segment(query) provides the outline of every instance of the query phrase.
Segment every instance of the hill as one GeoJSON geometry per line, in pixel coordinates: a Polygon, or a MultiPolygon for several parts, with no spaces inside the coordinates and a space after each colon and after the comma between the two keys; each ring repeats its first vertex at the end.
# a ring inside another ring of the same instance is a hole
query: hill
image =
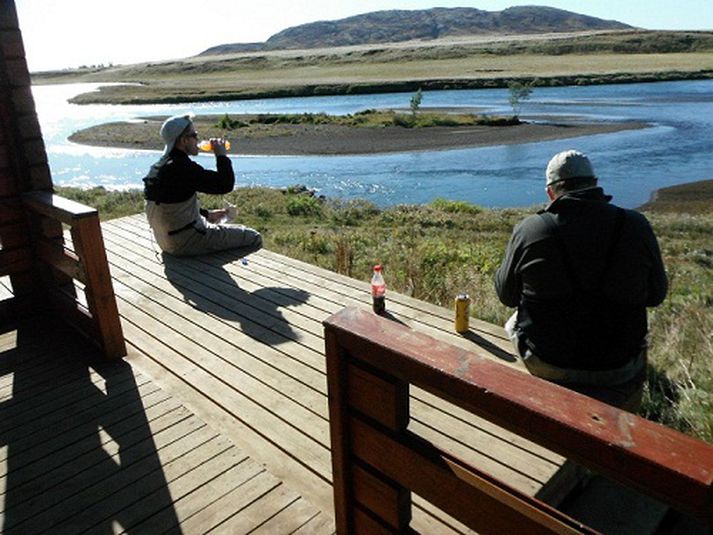
{"type": "MultiPolygon", "coordinates": [[[[634,29],[630,26],[616,21],[605,20],[549,7],[531,6],[520,6],[494,12],[470,8],[436,8],[424,10],[390,10],[373,12],[333,21],[320,21],[288,28],[270,37],[262,46],[262,50],[302,49],[400,42],[418,40],[429,40],[480,35],[501,35],[576,32],[598,30],[617,30],[634,29]]],[[[211,55],[255,51],[259,43],[237,43],[215,46],[198,55],[211,55]]]]}

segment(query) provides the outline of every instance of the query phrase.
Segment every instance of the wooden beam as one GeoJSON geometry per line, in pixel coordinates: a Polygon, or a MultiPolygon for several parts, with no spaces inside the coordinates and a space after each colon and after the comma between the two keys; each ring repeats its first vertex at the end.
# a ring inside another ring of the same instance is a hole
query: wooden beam
{"type": "Polygon", "coordinates": [[[86,280],[85,292],[90,311],[97,325],[106,357],[110,359],[120,358],[126,355],[126,348],[118,312],[98,217],[95,211],[92,217],[84,217],[74,222],[71,231],[75,251],[81,260],[86,280]]]}
{"type": "Polygon", "coordinates": [[[94,216],[98,214],[97,210],[87,206],[54,194],[48,191],[34,191],[21,194],[23,202],[30,208],[39,214],[52,218],[68,225],[72,225],[76,220],[94,216]]]}
{"type": "Polygon", "coordinates": [[[28,246],[23,248],[13,249],[0,249],[0,276],[2,276],[29,271],[32,267],[33,256],[28,246]]]}
{"type": "Polygon", "coordinates": [[[430,392],[565,456],[709,522],[713,523],[713,446],[704,442],[566,389],[439,341],[384,318],[359,309],[346,309],[325,320],[326,331],[332,333],[341,351],[355,356],[372,366],[430,392]]]}
{"type": "Polygon", "coordinates": [[[87,283],[86,274],[78,256],[74,253],[66,249],[62,244],[47,240],[39,239],[36,244],[35,249],[38,257],[44,262],[68,276],[85,284],[87,283]]]}
{"type": "Polygon", "coordinates": [[[562,534],[595,533],[590,529],[560,512],[526,495],[507,485],[452,458],[425,442],[405,434],[401,436],[377,429],[357,417],[350,420],[353,436],[352,446],[354,455],[405,487],[410,489],[479,533],[486,534],[516,533],[541,534],[558,533],[562,534]]]}

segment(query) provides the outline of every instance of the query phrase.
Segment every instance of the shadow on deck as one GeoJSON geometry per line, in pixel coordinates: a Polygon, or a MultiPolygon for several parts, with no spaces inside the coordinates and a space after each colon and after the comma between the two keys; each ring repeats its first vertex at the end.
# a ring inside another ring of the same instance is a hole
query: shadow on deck
{"type": "Polygon", "coordinates": [[[0,335],[0,431],[2,482],[2,533],[76,533],[88,530],[95,533],[164,532],[203,533],[215,528],[229,532],[236,531],[290,532],[303,528],[308,533],[331,530],[332,520],[304,501],[225,437],[212,429],[176,399],[127,362],[101,363],[96,348],[60,323],[42,317],[5,327],[0,335]]]}

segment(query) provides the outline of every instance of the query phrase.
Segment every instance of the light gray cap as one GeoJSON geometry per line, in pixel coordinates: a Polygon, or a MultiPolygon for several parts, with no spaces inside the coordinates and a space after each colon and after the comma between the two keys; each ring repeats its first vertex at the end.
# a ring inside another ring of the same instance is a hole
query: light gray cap
{"type": "Polygon", "coordinates": [[[546,174],[546,182],[547,186],[555,183],[573,178],[585,177],[592,178],[596,178],[593,168],[590,161],[586,155],[576,150],[568,150],[559,153],[554,156],[547,165],[546,174]]]}
{"type": "Polygon", "coordinates": [[[160,130],[160,134],[165,144],[165,147],[163,155],[165,156],[169,154],[173,148],[177,139],[191,123],[194,116],[191,113],[186,115],[174,116],[167,119],[163,124],[160,130]]]}

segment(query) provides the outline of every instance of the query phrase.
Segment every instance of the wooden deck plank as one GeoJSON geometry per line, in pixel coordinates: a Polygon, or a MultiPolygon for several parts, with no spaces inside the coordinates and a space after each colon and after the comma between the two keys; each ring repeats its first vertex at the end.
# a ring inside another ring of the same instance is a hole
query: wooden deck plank
{"type": "MultiPolygon", "coordinates": [[[[131,501],[150,493],[152,483],[159,484],[159,481],[151,481],[150,474],[162,466],[166,481],[171,481],[173,473],[169,476],[169,467],[175,466],[171,472],[183,473],[189,469],[187,462],[195,464],[202,462],[206,456],[226,449],[231,446],[198,420],[194,418],[189,421],[190,425],[174,426],[161,436],[157,436],[156,450],[157,458],[141,456],[150,451],[151,445],[142,443],[143,448],[137,446],[130,452],[140,458],[136,461],[108,474],[96,467],[93,472],[101,476],[93,485],[83,485],[79,480],[77,487],[80,490],[69,497],[12,527],[25,533],[36,532],[52,528],[58,530],[64,529],[68,532],[74,532],[91,527],[101,518],[103,508],[112,502],[119,506],[124,504],[118,493],[129,489],[131,501]],[[217,442],[217,450],[212,446],[211,442],[217,442]]],[[[77,476],[77,480],[88,478],[87,470],[77,476]]]]}
{"type": "MultiPolygon", "coordinates": [[[[249,506],[269,494],[271,490],[280,486],[280,482],[266,472],[262,471],[246,481],[241,485],[216,499],[211,504],[181,523],[181,527],[184,533],[204,533],[210,531],[214,533],[230,533],[224,527],[226,522],[235,516],[240,514],[249,506]]],[[[246,533],[245,526],[241,526],[234,533],[246,533]]]]}
{"type": "MultiPolygon", "coordinates": [[[[12,455],[13,470],[22,469],[14,477],[14,485],[19,485],[36,477],[47,476],[54,467],[65,467],[85,453],[90,453],[98,445],[107,450],[120,439],[123,444],[131,444],[131,433],[146,434],[145,428],[147,423],[152,430],[161,428],[159,424],[154,424],[153,419],[163,418],[167,413],[173,418],[181,414],[177,409],[180,405],[166,394],[157,390],[147,393],[139,390],[138,394],[142,396],[142,401],[137,408],[128,406],[136,400],[130,395],[116,398],[116,404],[126,402],[122,409],[112,411],[98,419],[88,419],[67,432],[55,431],[51,434],[45,433],[29,437],[16,446],[20,450],[12,455]],[[99,419],[105,431],[97,443],[96,432],[99,419]]],[[[7,476],[7,465],[3,464],[0,468],[1,477],[7,476]]],[[[80,461],[79,466],[86,466],[80,461]]]]}
{"type": "MultiPolygon", "coordinates": [[[[137,463],[129,468],[135,468],[134,473],[127,474],[122,478],[117,477],[105,494],[96,495],[96,489],[87,508],[75,515],[55,525],[53,529],[76,533],[81,530],[100,529],[110,521],[122,526],[129,525],[135,517],[131,514],[138,504],[139,509],[144,503],[149,503],[148,498],[162,482],[152,481],[144,476],[148,467],[137,463]],[[126,503],[132,504],[127,508],[126,503]]],[[[171,488],[179,478],[194,475],[202,468],[208,468],[207,474],[197,474],[204,481],[203,477],[211,477],[212,460],[225,457],[225,465],[236,464],[244,455],[226,439],[215,435],[209,439],[198,431],[189,436],[192,440],[181,440],[157,451],[166,482],[171,488]],[[173,445],[181,445],[178,451],[171,451],[173,445]]],[[[155,511],[143,510],[144,514],[154,514],[155,511]]],[[[225,467],[220,464],[217,471],[225,467]]]]}
{"type": "MultiPolygon", "coordinates": [[[[299,500],[299,495],[284,485],[280,484],[272,488],[258,499],[253,501],[249,504],[237,514],[227,519],[216,531],[218,533],[252,533],[259,530],[260,528],[274,518],[283,510],[293,503],[299,500]]],[[[303,521],[312,516],[311,512],[308,517],[303,519],[303,521]]],[[[286,533],[279,531],[275,531],[272,533],[286,533]]]]}
{"type": "MultiPolygon", "coordinates": [[[[296,359],[321,373],[323,368],[322,347],[317,350],[301,344],[298,338],[302,338],[302,331],[290,326],[290,337],[284,337],[286,326],[281,327],[282,332],[273,332],[270,327],[279,317],[277,312],[264,323],[257,322],[252,314],[252,306],[239,300],[234,300],[233,305],[241,310],[242,314],[237,314],[229,309],[222,308],[217,309],[209,305],[201,307],[188,303],[180,289],[167,281],[161,264],[148,260],[144,257],[122,252],[125,258],[110,252],[110,259],[117,281],[125,282],[127,286],[160,300],[160,292],[168,296],[174,297],[179,303],[186,304],[201,313],[197,316],[202,323],[206,315],[215,318],[236,329],[231,335],[240,337],[244,334],[246,342],[250,339],[259,341],[260,352],[264,352],[264,342],[268,342],[274,347],[281,350],[284,357],[296,359]]],[[[210,281],[204,277],[203,287],[210,281]]],[[[189,312],[185,306],[183,312],[189,312]]],[[[195,297],[197,293],[190,294],[195,297]]],[[[144,296],[145,300],[151,298],[144,296]]],[[[239,289],[236,293],[242,293],[239,289]]]]}
{"type": "MultiPolygon", "coordinates": [[[[75,378],[65,383],[59,383],[56,389],[43,391],[35,397],[31,392],[20,398],[13,398],[4,402],[0,410],[0,432],[9,440],[20,440],[29,438],[33,432],[57,432],[56,427],[63,428],[76,422],[75,416],[81,416],[82,411],[90,410],[93,402],[98,401],[93,395],[95,389],[99,392],[98,383],[104,379],[96,373],[91,376],[84,378],[75,378]],[[48,429],[48,424],[54,427],[48,429]]],[[[138,385],[132,378],[126,378],[116,385],[118,395],[124,390],[129,391],[138,385]]],[[[148,381],[148,378],[139,378],[138,386],[148,381]]]]}
{"type": "MultiPolygon", "coordinates": [[[[203,513],[221,500],[225,496],[239,488],[259,474],[264,473],[265,469],[247,457],[241,462],[222,473],[204,485],[197,488],[193,486],[186,486],[182,493],[177,493],[178,489],[173,485],[172,490],[173,505],[176,513],[165,509],[129,529],[129,533],[137,532],[146,533],[158,533],[180,529],[187,533],[203,533],[213,528],[216,524],[206,523],[201,525],[193,524],[190,530],[186,531],[186,522],[196,515],[203,513]]],[[[222,503],[217,507],[227,515],[229,511],[233,511],[237,508],[233,502],[229,507],[222,503]]]]}
{"type": "MultiPolygon", "coordinates": [[[[184,498],[205,487],[218,478],[227,474],[232,479],[235,474],[234,470],[249,458],[237,448],[233,447],[218,454],[206,459],[194,468],[181,475],[169,482],[171,490],[171,495],[150,493],[128,507],[124,508],[117,514],[107,507],[103,508],[102,513],[105,517],[117,516],[121,517],[121,527],[130,533],[137,529],[136,525],[156,515],[156,511],[165,511],[167,506],[176,507],[177,502],[184,503],[193,499],[180,501],[184,498]]],[[[125,493],[130,494],[133,490],[129,488],[125,493]]]]}
{"type": "Polygon", "coordinates": [[[291,535],[332,535],[336,532],[333,518],[332,518],[321,511],[320,513],[311,518],[304,524],[292,532],[291,535]]]}
{"type": "MultiPolygon", "coordinates": [[[[250,533],[257,535],[272,535],[276,533],[292,533],[316,516],[318,513],[313,506],[298,496],[287,504],[286,506],[250,533]]],[[[288,493],[283,501],[288,502],[290,497],[288,493]]]]}
{"type": "MultiPolygon", "coordinates": [[[[169,259],[170,264],[161,264],[150,251],[137,249],[134,243],[107,233],[107,240],[117,241],[123,245],[135,247],[131,251],[139,254],[131,260],[142,262],[141,267],[149,269],[184,293],[183,297],[189,300],[197,307],[211,314],[240,321],[246,331],[252,335],[251,329],[256,329],[255,335],[266,339],[268,333],[260,329],[267,329],[275,334],[272,343],[283,343],[280,337],[297,342],[318,352],[323,351],[321,333],[314,322],[306,321],[304,316],[284,306],[278,307],[260,295],[258,286],[251,286],[252,292],[245,291],[241,286],[245,281],[232,279],[224,269],[211,270],[209,266],[190,267],[201,260],[189,259],[169,259]]],[[[293,297],[293,304],[302,304],[298,298],[293,297]]]]}
{"type": "Polygon", "coordinates": [[[60,505],[64,506],[66,497],[80,492],[88,486],[100,484],[115,472],[118,464],[123,468],[129,465],[125,459],[142,459],[148,456],[161,441],[176,441],[176,437],[181,438],[187,435],[187,431],[193,430],[200,421],[195,417],[189,422],[185,421],[190,414],[179,414],[174,412],[153,422],[150,431],[156,435],[158,442],[154,442],[144,429],[137,433],[137,437],[127,437],[121,444],[122,451],[117,447],[99,452],[96,444],[90,449],[62,465],[58,465],[50,458],[47,463],[39,463],[38,470],[47,467],[47,477],[40,474],[30,481],[14,484],[7,492],[12,494],[15,501],[21,499],[21,503],[13,507],[12,514],[14,521],[18,523],[54,506],[60,505]]]}

